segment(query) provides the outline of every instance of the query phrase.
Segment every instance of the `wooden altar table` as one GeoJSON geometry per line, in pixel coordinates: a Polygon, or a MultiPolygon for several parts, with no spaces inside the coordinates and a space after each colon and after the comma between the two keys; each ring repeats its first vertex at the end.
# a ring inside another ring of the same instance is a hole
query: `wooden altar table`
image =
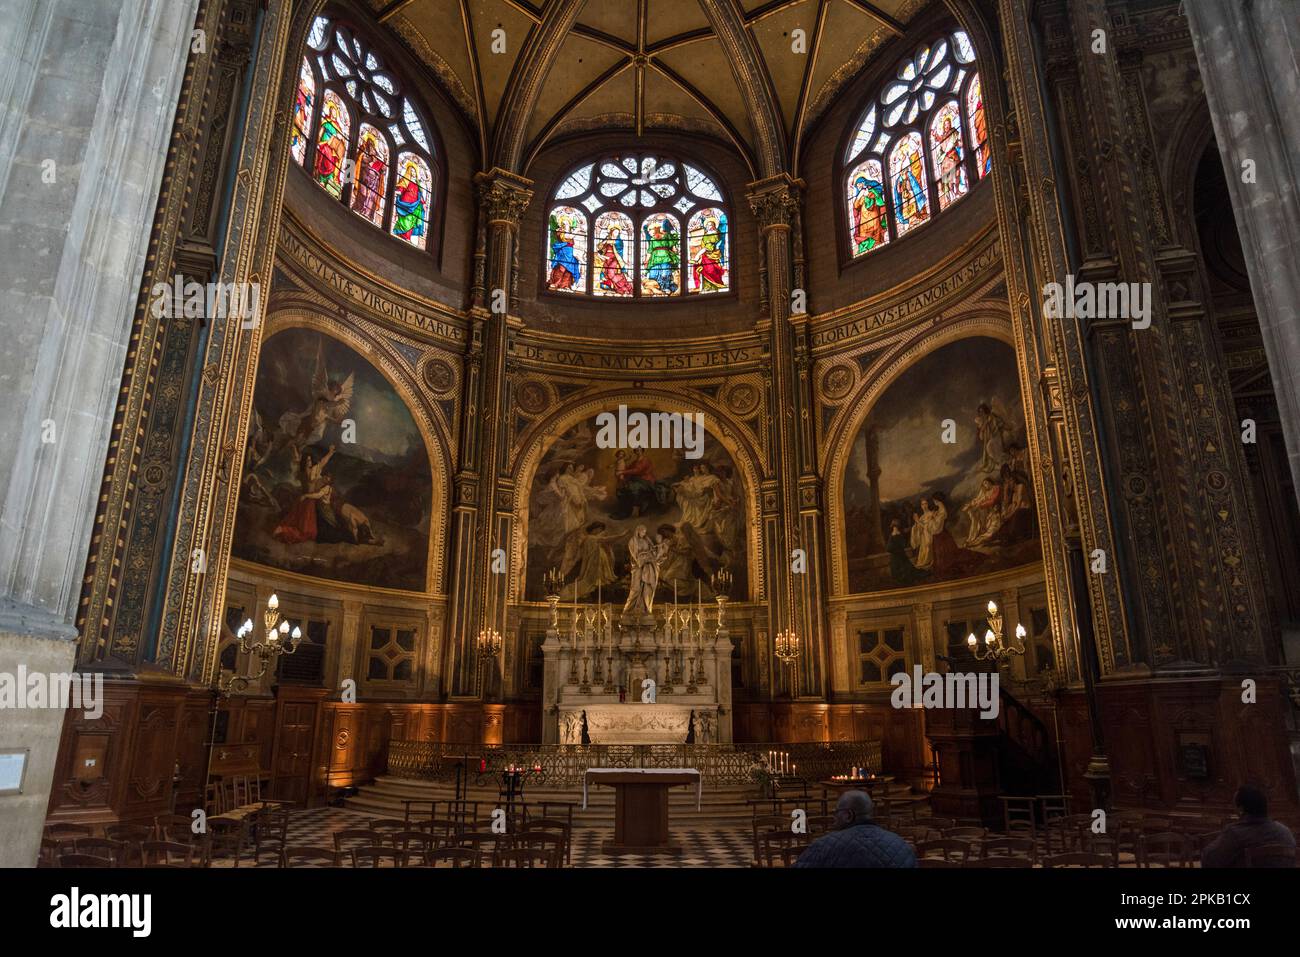
{"type": "Polygon", "coordinates": [[[670,841],[668,809],[668,788],[695,783],[699,809],[703,777],[697,769],[686,768],[670,769],[647,768],[643,769],[589,768],[583,776],[583,808],[587,806],[588,786],[592,784],[613,786],[615,790],[615,838],[601,845],[604,854],[681,854],[681,846],[670,841]]]}

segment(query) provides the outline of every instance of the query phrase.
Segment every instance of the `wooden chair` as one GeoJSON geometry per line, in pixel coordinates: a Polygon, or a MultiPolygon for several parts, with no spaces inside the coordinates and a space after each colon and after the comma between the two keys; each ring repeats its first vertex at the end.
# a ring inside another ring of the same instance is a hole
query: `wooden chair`
{"type": "Polygon", "coordinates": [[[1061,815],[1051,820],[1044,830],[1046,850],[1049,854],[1084,850],[1086,839],[1085,835],[1091,832],[1093,820],[1090,814],[1061,815]]]}
{"type": "Polygon", "coordinates": [[[62,868],[114,868],[114,863],[111,859],[95,855],[67,852],[60,856],[58,866],[62,868]]]}
{"type": "Polygon", "coordinates": [[[205,866],[209,866],[214,858],[229,853],[233,856],[233,867],[238,868],[241,862],[244,848],[250,838],[250,821],[245,818],[235,819],[219,816],[208,819],[203,861],[205,866]]]}
{"type": "Polygon", "coordinates": [[[426,861],[429,867],[476,868],[480,866],[480,856],[474,849],[465,847],[444,847],[425,854],[426,861]]]}
{"type": "Polygon", "coordinates": [[[173,868],[193,868],[196,847],[193,843],[187,844],[176,842],[150,840],[141,842],[140,847],[143,867],[173,868]]]}
{"type": "Polygon", "coordinates": [[[336,854],[341,860],[345,857],[347,852],[354,846],[382,846],[385,842],[385,834],[367,829],[346,829],[337,832],[332,836],[336,854]]]}
{"type": "Polygon", "coordinates": [[[1282,844],[1266,844],[1246,849],[1246,868],[1294,868],[1298,867],[1297,848],[1293,846],[1282,844]]]}
{"type": "Polygon", "coordinates": [[[786,827],[779,830],[766,831],[759,835],[760,857],[760,866],[771,868],[777,866],[775,862],[779,858],[782,867],[791,867],[806,848],[809,842],[807,834],[794,834],[786,827]]]}
{"type": "Polygon", "coordinates": [[[145,841],[152,839],[153,831],[149,825],[127,824],[115,824],[106,826],[104,830],[106,838],[120,842],[123,846],[123,854],[120,862],[120,866],[142,865],[142,854],[139,846],[145,841]]]}
{"type": "Polygon", "coordinates": [[[915,852],[919,861],[928,857],[938,857],[944,860],[956,862],[963,865],[969,858],[972,847],[970,843],[961,840],[944,838],[921,841],[915,845],[915,852]]]}
{"type": "Polygon", "coordinates": [[[254,845],[254,864],[259,865],[264,844],[278,856],[287,843],[289,826],[291,818],[290,810],[284,807],[271,807],[261,813],[252,826],[254,845]]]}
{"type": "Polygon", "coordinates": [[[339,859],[336,853],[323,846],[286,846],[282,848],[279,860],[279,866],[283,868],[310,867],[339,867],[339,859]]]}
{"type": "Polygon", "coordinates": [[[834,829],[835,823],[835,818],[833,814],[809,815],[805,821],[807,832],[810,836],[820,836],[834,829]]]}
{"type": "Polygon", "coordinates": [[[954,819],[930,817],[918,817],[912,823],[913,827],[919,831],[921,841],[942,839],[945,830],[957,826],[954,819]]]}
{"type": "Polygon", "coordinates": [[[511,868],[551,868],[559,866],[560,855],[559,849],[551,850],[541,846],[518,846],[495,853],[492,867],[511,868]]]}
{"type": "Polygon", "coordinates": [[[407,858],[407,853],[392,847],[376,846],[353,847],[351,851],[352,864],[353,868],[377,868],[387,866],[398,868],[406,866],[407,858]]]}
{"type": "Polygon", "coordinates": [[[1187,837],[1179,832],[1160,832],[1144,833],[1139,837],[1137,862],[1139,868],[1182,868],[1190,866],[1187,837]]]}
{"type": "Polygon", "coordinates": [[[152,839],[156,841],[185,842],[193,843],[200,839],[201,835],[194,832],[194,826],[195,820],[192,816],[183,814],[167,814],[156,816],[154,820],[154,833],[152,839]]]}
{"type": "Polygon", "coordinates": [[[1004,831],[1008,837],[1026,837],[1036,840],[1038,830],[1036,818],[1036,797],[1002,795],[1000,799],[1003,805],[1004,831]]]}
{"type": "Polygon", "coordinates": [[[114,867],[124,867],[127,854],[127,847],[124,843],[106,838],[83,837],[75,840],[73,845],[75,853],[96,856],[110,859],[114,867]]]}
{"type": "Polygon", "coordinates": [[[380,818],[370,820],[369,825],[370,830],[383,833],[391,833],[409,830],[409,826],[406,821],[392,818],[380,818]]]}
{"type": "Polygon", "coordinates": [[[1051,821],[1057,818],[1070,815],[1070,796],[1062,794],[1053,794],[1051,795],[1037,795],[1036,800],[1041,820],[1046,827],[1051,821]]]}
{"type": "Polygon", "coordinates": [[[927,869],[954,869],[963,868],[968,865],[964,862],[935,857],[918,857],[917,864],[918,868],[927,869]]]}
{"type": "Polygon", "coordinates": [[[984,859],[1007,857],[1019,857],[1034,863],[1037,858],[1037,845],[1035,841],[1026,837],[1009,837],[1007,838],[986,838],[979,847],[984,859]]]}
{"type": "Polygon", "coordinates": [[[968,859],[963,866],[967,868],[1033,868],[1033,862],[1029,858],[1018,856],[995,856],[968,859]]]}
{"type": "Polygon", "coordinates": [[[49,837],[42,837],[38,859],[38,867],[57,867],[60,851],[66,846],[71,849],[71,842],[66,844],[49,837]]]}
{"type": "Polygon", "coordinates": [[[552,862],[544,866],[557,867],[563,866],[564,854],[564,841],[562,835],[542,830],[521,831],[514,836],[512,850],[524,849],[540,851],[551,856],[552,862]]]}
{"type": "Polygon", "coordinates": [[[789,829],[789,818],[776,814],[757,814],[759,808],[755,808],[751,823],[754,861],[754,866],[762,866],[762,851],[760,838],[762,834],[789,829]]]}
{"type": "Polygon", "coordinates": [[[427,855],[440,847],[440,838],[426,831],[412,830],[392,833],[391,839],[395,848],[404,852],[413,858],[417,857],[427,861],[427,855]]]}
{"type": "Polygon", "coordinates": [[[571,865],[571,856],[572,830],[571,824],[560,818],[531,818],[524,821],[521,830],[522,834],[537,831],[558,834],[562,840],[565,867],[571,865]]]}
{"type": "Polygon", "coordinates": [[[462,831],[457,840],[460,846],[469,848],[474,851],[480,861],[480,867],[483,861],[491,861],[498,852],[511,848],[511,837],[507,834],[498,834],[486,829],[477,828],[462,831]]]}
{"type": "Polygon", "coordinates": [[[1044,868],[1106,868],[1111,866],[1110,859],[1105,855],[1082,851],[1045,855],[1040,859],[1044,868]]]}
{"type": "Polygon", "coordinates": [[[958,826],[944,829],[942,833],[943,837],[975,843],[982,841],[987,835],[987,828],[975,826],[958,826]]]}

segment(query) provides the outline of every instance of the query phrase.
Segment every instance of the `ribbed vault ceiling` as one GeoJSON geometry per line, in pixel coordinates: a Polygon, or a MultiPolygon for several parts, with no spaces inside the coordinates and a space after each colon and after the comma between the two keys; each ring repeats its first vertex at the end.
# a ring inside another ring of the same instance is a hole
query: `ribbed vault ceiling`
{"type": "Polygon", "coordinates": [[[485,165],[499,165],[522,173],[539,150],[554,137],[589,129],[668,130],[707,133],[734,144],[758,177],[796,168],[801,139],[816,117],[877,47],[901,31],[926,0],[545,0],[369,0],[378,18],[392,28],[433,69],[476,127],[485,165]],[[803,52],[794,50],[795,30],[802,30],[803,52]],[[505,53],[492,49],[504,38],[505,53]]]}

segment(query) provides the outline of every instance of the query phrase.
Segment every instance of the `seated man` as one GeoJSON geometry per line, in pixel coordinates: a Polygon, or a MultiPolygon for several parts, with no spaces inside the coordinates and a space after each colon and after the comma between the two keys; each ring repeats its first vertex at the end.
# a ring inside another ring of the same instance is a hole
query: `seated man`
{"type": "Polygon", "coordinates": [[[842,794],[837,803],[835,814],[835,830],[813,841],[801,855],[794,866],[804,868],[917,868],[915,853],[904,839],[873,822],[873,806],[870,796],[863,791],[851,790],[842,794]]]}
{"type": "Polygon", "coordinates": [[[1295,849],[1296,841],[1290,829],[1268,817],[1267,799],[1262,790],[1248,785],[1239,788],[1234,798],[1234,803],[1240,811],[1240,819],[1224,829],[1220,836],[1203,849],[1201,863],[1204,868],[1234,868],[1247,866],[1247,850],[1264,845],[1281,844],[1295,849]]]}

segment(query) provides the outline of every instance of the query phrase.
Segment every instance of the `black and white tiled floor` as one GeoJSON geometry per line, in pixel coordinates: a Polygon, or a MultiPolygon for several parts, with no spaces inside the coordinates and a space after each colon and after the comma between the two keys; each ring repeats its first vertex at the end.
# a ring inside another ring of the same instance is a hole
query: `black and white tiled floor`
{"type": "MultiPolygon", "coordinates": [[[[570,866],[590,868],[743,868],[752,865],[752,837],[749,829],[742,827],[701,828],[688,826],[671,826],[673,840],[682,847],[681,855],[635,855],[607,856],[601,852],[602,843],[613,838],[613,829],[575,825],[570,866]]],[[[333,848],[335,833],[348,829],[367,828],[373,816],[351,810],[331,807],[297,811],[291,817],[288,833],[288,845],[333,848]]],[[[268,867],[276,866],[277,854],[265,849],[259,866],[268,867]]],[[[245,851],[240,867],[250,867],[252,851],[251,846],[245,851]]],[[[215,867],[230,867],[233,862],[227,858],[214,861],[215,867]]]]}

